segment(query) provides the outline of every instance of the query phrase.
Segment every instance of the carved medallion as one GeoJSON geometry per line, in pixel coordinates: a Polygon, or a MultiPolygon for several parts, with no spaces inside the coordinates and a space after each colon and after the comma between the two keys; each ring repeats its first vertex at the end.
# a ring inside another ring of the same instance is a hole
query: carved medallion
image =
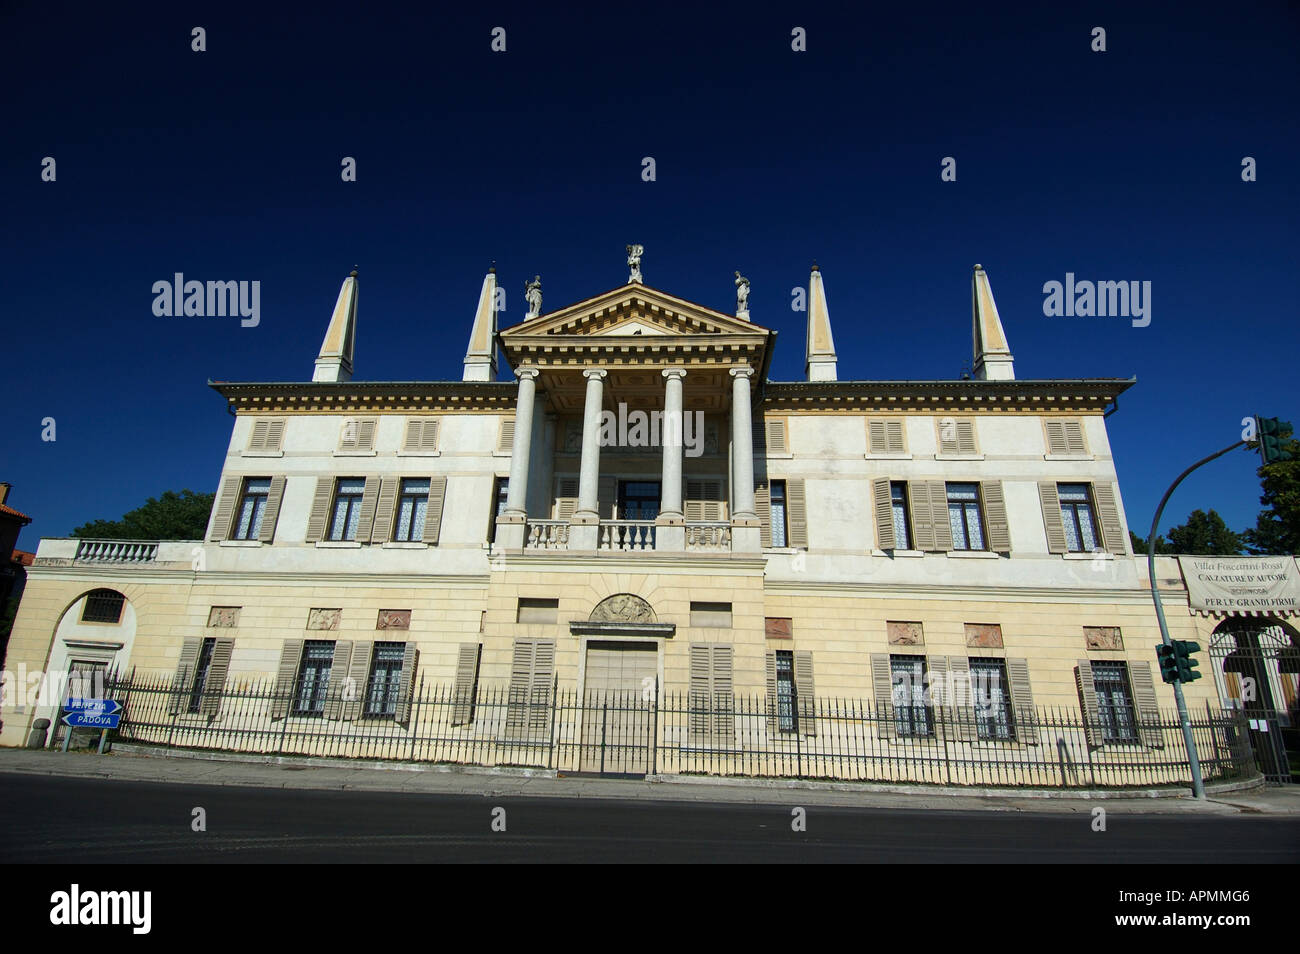
{"type": "Polygon", "coordinates": [[[589,618],[593,622],[626,622],[651,623],[656,621],[655,613],[648,602],[637,596],[630,594],[616,594],[601,601],[593,610],[589,618]]]}

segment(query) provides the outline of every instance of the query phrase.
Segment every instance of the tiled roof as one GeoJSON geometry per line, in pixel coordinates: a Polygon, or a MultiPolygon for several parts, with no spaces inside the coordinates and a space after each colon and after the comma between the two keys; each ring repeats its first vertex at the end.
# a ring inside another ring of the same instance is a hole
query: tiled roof
{"type": "Polygon", "coordinates": [[[17,517],[27,522],[31,522],[32,518],[31,517],[0,502],[0,514],[2,514],[17,517]]]}

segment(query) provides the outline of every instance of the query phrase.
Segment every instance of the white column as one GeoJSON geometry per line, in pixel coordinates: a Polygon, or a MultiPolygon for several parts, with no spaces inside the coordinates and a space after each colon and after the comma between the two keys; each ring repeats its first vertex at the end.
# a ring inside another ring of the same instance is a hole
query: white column
{"type": "Polygon", "coordinates": [[[601,415],[603,408],[603,381],[607,373],[604,369],[587,369],[583,373],[587,380],[584,410],[584,418],[578,503],[574,523],[594,523],[599,520],[598,503],[601,415]]]}
{"type": "Polygon", "coordinates": [[[731,415],[732,419],[733,475],[732,502],[732,518],[755,518],[754,477],[750,380],[754,369],[744,365],[731,368],[730,373],[733,379],[733,389],[731,415]]]}
{"type": "Polygon", "coordinates": [[[524,544],[529,466],[538,369],[529,367],[517,369],[516,374],[519,379],[506,509],[497,519],[496,545],[505,548],[522,548],[524,544]]]}
{"type": "Polygon", "coordinates": [[[661,430],[662,460],[662,473],[660,517],[682,519],[682,486],[684,425],[683,404],[683,380],[686,375],[685,369],[671,368],[662,372],[666,382],[665,407],[661,430]]]}

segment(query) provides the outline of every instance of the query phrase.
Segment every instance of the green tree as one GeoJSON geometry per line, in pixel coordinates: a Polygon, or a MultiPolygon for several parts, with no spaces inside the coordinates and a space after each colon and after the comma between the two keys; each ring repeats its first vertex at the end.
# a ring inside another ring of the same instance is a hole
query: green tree
{"type": "Polygon", "coordinates": [[[1189,555],[1239,555],[1243,548],[1242,536],[1228,528],[1222,517],[1213,508],[1207,513],[1197,508],[1191,513],[1184,524],[1172,528],[1168,531],[1169,545],[1168,552],[1189,555]]]}
{"type": "Polygon", "coordinates": [[[1266,508],[1259,514],[1255,527],[1246,529],[1243,534],[1246,549],[1252,554],[1287,555],[1300,553],[1300,442],[1293,438],[1285,442],[1285,448],[1292,456],[1291,460],[1259,467],[1257,471],[1263,492],[1259,502],[1266,508]]]}
{"type": "MultiPolygon", "coordinates": [[[[1134,554],[1143,555],[1147,555],[1147,538],[1139,536],[1130,529],[1129,533],[1131,546],[1134,554]]],[[[1169,542],[1161,535],[1157,535],[1156,542],[1156,554],[1166,554],[1171,552],[1169,542]]]]}
{"type": "Polygon", "coordinates": [[[185,489],[180,492],[166,491],[158,498],[148,498],[144,505],[127,513],[119,520],[96,520],[75,528],[72,537],[83,538],[156,540],[201,539],[205,532],[215,495],[211,493],[201,494],[185,489]]]}

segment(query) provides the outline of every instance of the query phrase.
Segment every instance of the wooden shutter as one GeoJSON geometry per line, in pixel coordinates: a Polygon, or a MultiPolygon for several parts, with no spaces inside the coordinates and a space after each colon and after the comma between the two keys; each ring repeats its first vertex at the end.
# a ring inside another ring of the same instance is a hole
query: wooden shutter
{"type": "Polygon", "coordinates": [[[407,452],[432,452],[437,450],[440,426],[440,421],[436,418],[411,418],[407,420],[402,449],[407,452]]]}
{"type": "Polygon", "coordinates": [[[1037,714],[1033,704],[1027,660],[1022,658],[1007,658],[1005,662],[1009,685],[1010,700],[1014,716],[1017,741],[1024,744],[1038,744],[1040,740],[1037,723],[1037,714]]]}
{"type": "Polygon", "coordinates": [[[445,476],[430,477],[430,487],[423,536],[424,543],[436,545],[439,540],[440,528],[444,507],[447,480],[445,476]]]}
{"type": "Polygon", "coordinates": [[[949,690],[954,695],[951,699],[951,715],[956,727],[956,738],[965,741],[974,741],[978,739],[978,729],[975,706],[977,701],[973,688],[968,657],[962,656],[947,657],[947,666],[950,677],[949,690]]]}
{"type": "Polygon", "coordinates": [[[770,497],[770,484],[766,479],[757,483],[755,489],[755,506],[756,514],[760,522],[760,547],[765,548],[772,547],[772,527],[770,497]]]}
{"type": "Polygon", "coordinates": [[[913,536],[912,546],[919,551],[932,551],[937,550],[932,511],[930,504],[930,482],[917,480],[908,482],[908,493],[911,513],[913,536]]]}
{"type": "Polygon", "coordinates": [[[530,732],[545,728],[549,725],[549,707],[545,704],[549,701],[553,680],[555,644],[551,639],[516,639],[514,643],[506,721],[506,733],[509,738],[521,738],[530,732]]]}
{"type": "Polygon", "coordinates": [[[454,695],[451,724],[455,726],[470,724],[474,718],[475,700],[481,652],[481,643],[461,643],[459,647],[458,658],[454,687],[454,695]]]}
{"type": "Polygon", "coordinates": [[[598,496],[597,511],[600,520],[614,519],[623,516],[615,513],[615,509],[617,505],[618,491],[617,479],[612,476],[600,476],[598,482],[598,496]]]}
{"type": "Polygon", "coordinates": [[[988,546],[991,551],[1002,553],[1009,553],[1011,549],[1008,518],[1004,498],[1002,482],[998,481],[984,481],[979,485],[983,501],[988,546]]]}
{"type": "Polygon", "coordinates": [[[1128,667],[1133,694],[1135,712],[1141,741],[1150,748],[1164,748],[1163,732],[1160,725],[1160,716],[1150,663],[1145,661],[1128,663],[1128,667]]]}
{"type": "Polygon", "coordinates": [[[975,425],[973,420],[957,421],[957,453],[964,455],[974,455],[977,451],[975,436],[975,425]]]}
{"type": "Polygon", "coordinates": [[[951,551],[953,547],[952,533],[948,510],[946,485],[944,481],[928,481],[929,487],[928,491],[931,513],[931,519],[934,535],[934,548],[939,551],[951,551]]]}
{"type": "Polygon", "coordinates": [[[798,721],[799,731],[806,736],[816,736],[816,720],[815,687],[813,672],[813,655],[811,651],[796,651],[794,655],[794,675],[798,708],[798,721]]]}
{"type": "Polygon", "coordinates": [[[1047,420],[1046,429],[1048,441],[1048,453],[1052,455],[1069,455],[1078,456],[1086,454],[1086,444],[1084,440],[1082,424],[1076,420],[1047,420]]]}
{"type": "Polygon", "coordinates": [[[320,476],[316,478],[315,489],[312,506],[308,520],[305,538],[305,542],[310,543],[318,542],[324,538],[334,489],[334,477],[320,476]]]}
{"type": "Polygon", "coordinates": [[[340,717],[342,721],[355,721],[362,716],[364,702],[369,690],[369,674],[373,653],[373,641],[358,641],[353,644],[350,664],[346,672],[340,673],[344,680],[342,688],[343,699],[340,717]]]}
{"type": "Polygon", "coordinates": [[[767,454],[788,454],[787,439],[787,422],[783,419],[770,419],[765,421],[765,441],[767,454]]]}
{"type": "Polygon", "coordinates": [[[1068,548],[1056,482],[1040,480],[1038,487],[1040,502],[1043,514],[1049,553],[1066,553],[1068,548]]]}
{"type": "Polygon", "coordinates": [[[255,451],[277,451],[281,449],[286,422],[282,419],[262,419],[254,422],[247,450],[255,451]]]}
{"type": "Polygon", "coordinates": [[[381,478],[377,476],[367,476],[365,481],[356,534],[356,541],[361,542],[369,540],[372,536],[376,513],[378,497],[381,485],[381,478]]]}
{"type": "Polygon", "coordinates": [[[711,647],[707,644],[691,644],[689,654],[688,733],[691,744],[699,745],[708,743],[711,735],[712,715],[711,667],[712,661],[711,647]]]}
{"type": "Polygon", "coordinates": [[[1099,706],[1094,683],[1090,660],[1082,659],[1077,662],[1075,671],[1076,685],[1078,691],[1084,723],[1085,736],[1089,746],[1094,748],[1102,745],[1102,732],[1100,721],[1099,706]]]}
{"type": "Polygon", "coordinates": [[[788,546],[793,547],[809,547],[805,483],[804,479],[787,479],[786,484],[786,498],[788,529],[788,546]]]}
{"type": "Polygon", "coordinates": [[[188,695],[193,683],[193,679],[202,642],[200,637],[188,637],[183,642],[180,657],[173,681],[173,691],[168,711],[169,715],[176,715],[186,710],[188,695]]]}
{"type": "Polygon", "coordinates": [[[377,419],[352,419],[344,422],[339,448],[343,451],[373,450],[377,419]]]}
{"type": "Polygon", "coordinates": [[[888,478],[880,478],[872,481],[874,510],[876,523],[877,542],[879,549],[890,551],[896,549],[896,538],[893,517],[891,483],[888,478]]]}
{"type": "Polygon", "coordinates": [[[721,481],[717,479],[687,479],[686,484],[686,498],[684,502],[684,516],[687,521],[720,521],[725,519],[725,515],[721,481]]]}
{"type": "Polygon", "coordinates": [[[215,503],[211,530],[208,539],[213,542],[220,542],[228,538],[243,481],[241,477],[230,476],[224,479],[215,503]]]}
{"type": "Polygon", "coordinates": [[[1105,549],[1111,553],[1118,555],[1126,554],[1126,550],[1116,497],[1113,484],[1093,484],[1093,494],[1097,507],[1097,514],[1105,549]]]}
{"type": "Polygon", "coordinates": [[[412,642],[406,642],[404,651],[403,660],[398,689],[398,699],[395,709],[395,720],[399,725],[407,726],[411,719],[413,697],[415,689],[419,655],[416,645],[412,642]]]}
{"type": "Polygon", "coordinates": [[[879,739],[894,739],[896,734],[892,700],[892,674],[889,654],[871,654],[871,661],[877,735],[879,739]]]}
{"type": "Polygon", "coordinates": [[[266,543],[273,542],[287,479],[283,476],[276,476],[271,479],[271,483],[262,523],[259,533],[259,541],[266,543]]]}
{"type": "Polygon", "coordinates": [[[754,416],[751,420],[751,434],[752,446],[755,454],[759,456],[766,456],[767,450],[766,444],[767,436],[767,431],[765,421],[761,416],[754,416]]]}
{"type": "Polygon", "coordinates": [[[777,674],[776,651],[767,651],[765,665],[765,677],[767,704],[766,726],[769,735],[774,735],[779,732],[777,674]]]}
{"type": "Polygon", "coordinates": [[[350,640],[340,640],[335,642],[330,674],[330,680],[327,688],[324,709],[324,717],[329,720],[338,721],[342,715],[344,696],[351,663],[353,644],[350,640]]]}
{"type": "Polygon", "coordinates": [[[515,420],[513,418],[501,420],[496,451],[499,453],[511,453],[513,449],[514,434],[515,428],[515,420]]]}
{"type": "Polygon", "coordinates": [[[380,485],[370,539],[372,543],[381,543],[388,542],[391,536],[393,519],[395,515],[396,500],[400,485],[400,478],[394,477],[382,477],[380,485]]]}
{"type": "Polygon", "coordinates": [[[713,714],[712,738],[713,744],[731,748],[734,744],[734,705],[733,648],[729,645],[716,645],[712,647],[711,683],[713,714]]]}
{"type": "Polygon", "coordinates": [[[869,454],[904,454],[905,448],[903,421],[899,420],[870,420],[868,424],[868,438],[869,454]]]}
{"type": "Polygon", "coordinates": [[[234,640],[227,638],[214,639],[213,651],[201,698],[200,711],[209,718],[214,718],[219,714],[222,696],[233,653],[234,640]]]}
{"type": "Polygon", "coordinates": [[[923,684],[924,698],[929,700],[930,715],[934,724],[936,738],[944,738],[946,733],[951,732],[955,721],[952,713],[951,700],[947,693],[950,688],[949,678],[948,657],[935,655],[926,657],[922,678],[929,680],[923,684]]]}
{"type": "Polygon", "coordinates": [[[280,657],[271,709],[271,720],[286,719],[290,706],[303,650],[303,639],[291,639],[284,642],[280,657]]]}
{"type": "Polygon", "coordinates": [[[578,477],[557,477],[555,481],[556,493],[555,498],[554,519],[561,520],[570,520],[577,508],[579,487],[578,477]]]}

